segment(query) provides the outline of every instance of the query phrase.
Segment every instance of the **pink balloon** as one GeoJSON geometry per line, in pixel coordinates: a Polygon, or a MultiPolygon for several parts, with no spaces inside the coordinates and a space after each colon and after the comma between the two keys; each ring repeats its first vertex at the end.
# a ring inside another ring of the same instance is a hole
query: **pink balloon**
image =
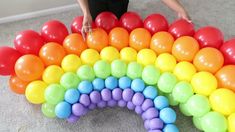
{"type": "Polygon", "coordinates": [[[95,22],[97,27],[102,28],[107,32],[109,33],[112,29],[118,26],[119,24],[118,18],[111,12],[103,12],[101,13],[96,17],[95,22]]]}
{"type": "Polygon", "coordinates": [[[119,23],[121,27],[125,28],[130,32],[136,28],[144,27],[143,26],[143,22],[140,16],[141,15],[136,14],[138,13],[132,12],[127,12],[123,14],[120,19],[119,23]]]}
{"type": "Polygon", "coordinates": [[[224,56],[225,60],[225,64],[231,64],[235,65],[235,38],[230,40],[229,40],[224,43],[221,47],[220,49],[224,56]]]}
{"type": "Polygon", "coordinates": [[[167,31],[168,29],[168,23],[165,17],[160,14],[152,14],[148,16],[144,21],[144,27],[151,32],[152,35],[157,32],[162,31],[167,31]]]}
{"type": "MultiPolygon", "coordinates": [[[[71,28],[72,33],[81,33],[83,24],[83,16],[79,16],[75,18],[74,18],[70,26],[71,28]]],[[[94,22],[92,22],[92,28],[95,28],[96,26],[94,22]]]]}

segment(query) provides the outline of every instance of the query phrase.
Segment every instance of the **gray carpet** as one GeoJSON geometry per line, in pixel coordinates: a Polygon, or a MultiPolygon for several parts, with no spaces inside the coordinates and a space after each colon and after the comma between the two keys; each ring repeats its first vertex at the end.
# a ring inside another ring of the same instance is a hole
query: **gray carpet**
{"type": "MultiPolygon", "coordinates": [[[[55,132],[76,131],[83,132],[144,132],[145,130],[141,118],[139,117],[133,112],[126,109],[117,108],[96,110],[89,112],[86,116],[81,118],[76,124],[69,124],[62,120],[45,118],[41,113],[40,106],[32,105],[27,102],[24,97],[13,93],[8,88],[8,77],[0,77],[0,132],[42,132],[46,131],[55,132]]],[[[226,39],[228,39],[235,36],[235,0],[182,0],[182,3],[189,12],[197,28],[208,25],[216,26],[222,30],[226,39]]],[[[73,10],[63,13],[40,17],[27,20],[13,22],[0,25],[0,46],[6,45],[13,46],[13,40],[16,33],[25,29],[33,29],[38,31],[44,22],[51,19],[57,19],[62,21],[69,27],[71,20],[76,16],[81,14],[79,7],[77,10],[73,10]]],[[[159,1],[153,0],[131,0],[129,10],[133,10],[139,12],[143,18],[151,13],[158,12],[164,14],[171,23],[176,18],[175,14],[166,7],[159,1]]],[[[192,124],[191,118],[187,118],[177,112],[178,115],[177,124],[182,132],[197,132],[197,131],[192,124]]]]}

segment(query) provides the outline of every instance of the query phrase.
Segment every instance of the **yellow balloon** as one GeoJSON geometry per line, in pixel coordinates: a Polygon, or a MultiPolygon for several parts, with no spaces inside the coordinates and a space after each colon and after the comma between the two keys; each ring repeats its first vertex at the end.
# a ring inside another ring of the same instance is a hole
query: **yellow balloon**
{"type": "Polygon", "coordinates": [[[45,70],[42,77],[43,81],[47,83],[47,84],[58,83],[60,82],[60,79],[64,73],[63,69],[60,67],[56,65],[50,65],[52,66],[48,66],[45,70]]]}
{"type": "Polygon", "coordinates": [[[229,127],[228,131],[231,132],[235,132],[235,113],[231,114],[228,118],[228,129],[229,127]]]}
{"type": "Polygon", "coordinates": [[[45,88],[46,90],[47,84],[45,82],[41,81],[37,80],[39,81],[34,81],[28,84],[28,86],[26,88],[25,95],[27,100],[32,103],[35,104],[40,104],[44,102],[45,102],[44,94],[45,88]]]}
{"type": "Polygon", "coordinates": [[[149,49],[143,49],[139,51],[137,55],[137,62],[144,65],[144,66],[148,65],[153,64],[155,63],[157,56],[156,58],[156,54],[153,50],[149,49]]]}
{"type": "Polygon", "coordinates": [[[118,50],[115,48],[111,46],[107,47],[106,47],[102,49],[100,53],[101,57],[101,59],[106,60],[104,61],[112,62],[114,60],[119,59],[120,55],[118,50]]]}
{"type": "Polygon", "coordinates": [[[70,55],[65,56],[62,61],[61,66],[65,72],[76,72],[77,70],[82,64],[81,60],[77,55],[73,54],[68,54],[70,55]]]}
{"type": "Polygon", "coordinates": [[[137,57],[137,51],[134,49],[130,47],[125,47],[127,48],[123,48],[120,52],[120,58],[126,62],[128,63],[134,61],[136,61],[137,57]]]}
{"type": "Polygon", "coordinates": [[[209,96],[217,87],[217,81],[214,75],[208,72],[199,72],[195,74],[192,78],[191,83],[193,87],[194,92],[202,95],[209,96]]]}
{"type": "Polygon", "coordinates": [[[210,103],[212,107],[212,109],[218,112],[222,113],[222,114],[227,116],[233,113],[234,111],[235,113],[235,102],[234,104],[235,99],[235,95],[232,90],[221,88],[219,89],[218,89],[213,92],[212,93],[209,98],[210,103]]]}
{"type": "Polygon", "coordinates": [[[175,67],[173,72],[177,77],[178,79],[184,81],[188,81],[190,82],[192,78],[192,76],[196,73],[196,69],[192,63],[185,61],[181,61],[183,62],[179,62],[175,67]]]}
{"type": "Polygon", "coordinates": [[[162,53],[164,54],[160,54],[157,58],[155,64],[155,66],[161,70],[163,72],[172,72],[174,68],[176,65],[176,60],[174,56],[168,53],[162,53]]]}
{"type": "Polygon", "coordinates": [[[100,60],[100,57],[99,52],[93,49],[88,49],[84,50],[81,54],[81,57],[80,55],[83,64],[87,64],[93,66],[96,62],[96,61],[100,60]]]}

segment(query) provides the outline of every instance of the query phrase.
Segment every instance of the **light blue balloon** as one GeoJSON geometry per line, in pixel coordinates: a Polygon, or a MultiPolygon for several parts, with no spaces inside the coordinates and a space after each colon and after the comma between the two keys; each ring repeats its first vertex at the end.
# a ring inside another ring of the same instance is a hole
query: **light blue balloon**
{"type": "Polygon", "coordinates": [[[138,78],[136,79],[134,79],[131,84],[131,89],[132,89],[136,92],[142,92],[144,89],[145,88],[145,84],[143,80],[138,78]]]}
{"type": "Polygon", "coordinates": [[[113,77],[111,76],[105,79],[105,87],[108,89],[113,90],[113,89],[118,87],[118,81],[116,77],[113,77]]]}
{"type": "Polygon", "coordinates": [[[92,83],[93,85],[94,90],[101,91],[103,88],[104,90],[105,84],[104,80],[100,78],[95,78],[97,79],[94,79],[92,83]]]}
{"type": "Polygon", "coordinates": [[[132,80],[128,77],[121,77],[119,80],[119,87],[122,89],[130,88],[131,86],[131,82],[132,80]]]}
{"type": "Polygon", "coordinates": [[[159,116],[162,121],[167,124],[174,123],[176,120],[176,115],[175,111],[171,108],[167,107],[168,108],[165,108],[161,110],[160,109],[160,113],[159,116]]]}
{"type": "Polygon", "coordinates": [[[58,103],[55,108],[55,113],[57,117],[63,119],[68,118],[71,114],[71,105],[68,103],[64,101],[59,103],[58,103]]]}
{"type": "Polygon", "coordinates": [[[172,124],[169,124],[165,125],[165,126],[163,130],[163,132],[179,132],[179,129],[175,126],[177,125],[172,124]]]}
{"type": "Polygon", "coordinates": [[[145,98],[154,99],[157,95],[157,89],[155,87],[151,86],[147,86],[144,90],[143,93],[145,97],[145,98]]]}
{"type": "Polygon", "coordinates": [[[157,96],[154,100],[154,104],[155,108],[159,109],[160,110],[169,106],[169,102],[167,98],[164,96],[157,96]]]}
{"type": "Polygon", "coordinates": [[[80,98],[80,94],[78,90],[76,89],[70,89],[66,91],[65,96],[65,101],[71,104],[72,104],[76,103],[79,99],[80,98]]]}
{"type": "Polygon", "coordinates": [[[93,88],[92,83],[88,81],[83,81],[78,85],[78,89],[80,93],[85,94],[90,94],[88,93],[92,92],[93,88]]]}

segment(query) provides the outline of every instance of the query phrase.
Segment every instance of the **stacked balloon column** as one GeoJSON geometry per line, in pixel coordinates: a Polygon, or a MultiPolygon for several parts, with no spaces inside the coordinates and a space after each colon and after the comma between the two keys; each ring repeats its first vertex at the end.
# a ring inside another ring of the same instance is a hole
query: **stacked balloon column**
{"type": "Polygon", "coordinates": [[[81,32],[83,16],[74,19],[71,25],[71,35],[63,24],[55,19],[47,22],[42,26],[40,34],[32,30],[26,30],[19,33],[14,40],[15,48],[5,47],[0,47],[0,75],[10,75],[9,84],[12,91],[19,94],[24,94],[27,100],[33,104],[42,104],[41,110],[44,115],[50,118],[59,117],[57,118],[65,119],[69,122],[75,122],[90,110],[97,108],[112,107],[116,106],[123,107],[133,110],[142,117],[146,130],[150,132],[178,132],[179,130],[175,124],[176,118],[176,112],[169,106],[179,106],[180,111],[186,116],[191,116],[195,127],[206,132],[234,132],[235,130],[235,88],[235,38],[224,42],[222,33],[217,28],[210,26],[203,27],[195,31],[193,24],[183,20],[177,20],[169,25],[165,17],[159,14],[154,14],[150,15],[142,21],[140,16],[134,12],[127,12],[118,20],[116,16],[109,12],[100,13],[92,24],[93,29],[92,33],[88,33],[84,41],[81,32]]]}

